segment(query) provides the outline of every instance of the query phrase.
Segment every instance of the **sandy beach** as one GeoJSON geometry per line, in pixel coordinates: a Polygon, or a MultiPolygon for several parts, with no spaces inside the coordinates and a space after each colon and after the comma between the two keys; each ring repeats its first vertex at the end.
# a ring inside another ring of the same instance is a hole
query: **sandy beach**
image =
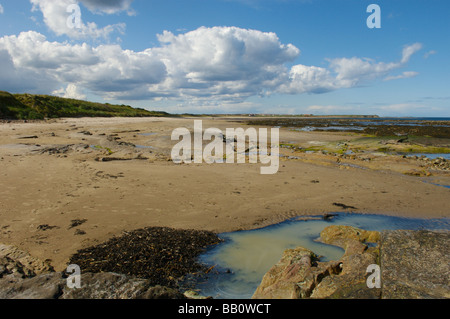
{"type": "MultiPolygon", "coordinates": [[[[184,127],[193,130],[194,118],[81,118],[77,119],[58,119],[31,123],[13,122],[0,124],[0,242],[16,246],[43,260],[49,260],[57,271],[64,270],[70,257],[80,249],[96,245],[124,232],[144,227],[161,226],[183,229],[209,230],[216,233],[258,228],[297,216],[315,215],[339,211],[427,218],[450,217],[449,189],[434,184],[450,185],[450,172],[446,170],[432,170],[422,176],[404,173],[423,169],[417,160],[395,156],[374,154],[369,161],[359,158],[338,158],[332,155],[300,152],[282,147],[279,171],[273,175],[260,175],[261,164],[174,164],[170,158],[170,151],[177,141],[171,141],[171,133],[176,128],[184,127]],[[344,209],[335,203],[343,204],[351,208],[344,209]],[[102,161],[102,158],[116,158],[111,161],[102,161]]],[[[358,135],[339,132],[301,132],[280,128],[280,142],[303,146],[324,143],[352,142],[358,135]]],[[[204,128],[215,127],[221,129],[247,127],[231,118],[206,118],[202,118],[204,128]]]]}

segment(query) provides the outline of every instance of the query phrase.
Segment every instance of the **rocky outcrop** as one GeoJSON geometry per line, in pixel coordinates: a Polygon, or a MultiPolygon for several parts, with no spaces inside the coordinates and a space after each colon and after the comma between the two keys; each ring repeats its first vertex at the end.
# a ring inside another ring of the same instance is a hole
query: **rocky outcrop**
{"type": "Polygon", "coordinates": [[[368,231],[349,226],[329,226],[322,231],[320,235],[320,239],[323,243],[339,246],[346,251],[339,261],[342,269],[338,274],[324,277],[313,292],[310,297],[315,298],[379,298],[381,292],[377,289],[371,289],[367,287],[367,267],[370,265],[378,264],[379,256],[379,251],[378,246],[374,245],[372,247],[368,244],[378,244],[380,239],[380,233],[375,231],[368,231]]]}
{"type": "Polygon", "coordinates": [[[450,231],[426,231],[396,230],[380,232],[368,231],[348,226],[331,226],[324,229],[320,235],[320,241],[325,243],[339,246],[345,249],[345,253],[339,261],[322,262],[318,261],[314,253],[302,247],[286,250],[281,259],[264,277],[253,297],[254,299],[275,298],[289,299],[306,298],[365,298],[401,299],[408,298],[450,298],[450,253],[448,249],[450,245],[450,231]],[[380,276],[381,288],[368,288],[367,279],[371,273],[367,273],[368,265],[380,265],[380,276]]]}
{"type": "Polygon", "coordinates": [[[0,244],[0,278],[7,276],[17,276],[22,278],[35,276],[43,273],[47,273],[53,271],[52,266],[48,263],[40,260],[29,255],[28,253],[21,250],[16,247],[9,245],[0,244]]]}
{"type": "Polygon", "coordinates": [[[317,263],[318,257],[311,251],[302,247],[297,247],[299,248],[286,250],[283,255],[280,261],[266,273],[260,285],[253,296],[253,299],[288,299],[309,298],[323,278],[331,275],[341,273],[341,262],[317,263]]]}
{"type": "Polygon", "coordinates": [[[331,226],[324,229],[320,236],[322,242],[339,246],[345,249],[343,257],[338,261],[320,262],[314,253],[302,247],[286,250],[281,259],[263,278],[252,299],[275,299],[322,298],[379,298],[379,290],[366,288],[366,271],[368,265],[377,263],[378,257],[378,248],[366,246],[365,242],[379,240],[379,233],[366,231],[348,226],[331,226]]]}
{"type": "Polygon", "coordinates": [[[50,265],[13,246],[0,244],[0,299],[183,299],[188,298],[176,289],[151,284],[150,280],[137,278],[120,274],[108,272],[96,273],[82,273],[81,278],[81,288],[68,288],[67,281],[68,275],[64,272],[55,272],[50,265]]]}
{"type": "Polygon", "coordinates": [[[13,246],[0,244],[0,299],[50,299],[57,298],[61,293],[60,285],[62,281],[62,276],[56,274],[50,264],[33,257],[27,253],[13,246]]]}

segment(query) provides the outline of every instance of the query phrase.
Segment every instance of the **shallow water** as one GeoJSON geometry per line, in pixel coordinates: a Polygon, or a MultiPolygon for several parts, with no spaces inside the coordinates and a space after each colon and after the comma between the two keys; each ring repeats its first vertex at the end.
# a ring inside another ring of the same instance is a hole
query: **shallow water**
{"type": "Polygon", "coordinates": [[[438,186],[448,188],[450,189],[450,185],[446,185],[435,183],[429,183],[436,186],[438,186]]]}
{"type": "Polygon", "coordinates": [[[311,119],[307,120],[303,119],[298,121],[292,120],[285,122],[278,121],[278,124],[282,127],[289,127],[291,130],[298,131],[362,131],[370,127],[375,128],[379,126],[399,126],[422,127],[432,126],[437,127],[450,127],[448,123],[450,120],[449,118],[379,118],[375,119],[361,118],[351,118],[341,117],[327,124],[332,126],[323,126],[323,119],[311,119]]]}
{"type": "Polygon", "coordinates": [[[285,222],[260,229],[219,234],[225,242],[209,250],[200,256],[200,262],[216,267],[210,273],[207,281],[195,285],[202,295],[211,296],[216,299],[250,299],[264,275],[281,257],[285,249],[302,246],[311,250],[318,255],[322,256],[321,261],[336,260],[340,258],[344,252],[341,248],[320,243],[315,241],[325,227],[332,225],[348,225],[368,230],[411,229],[445,229],[450,230],[450,219],[415,219],[378,215],[371,215],[347,213],[339,213],[330,221],[323,220],[320,216],[312,220],[302,220],[292,219],[285,222]]]}
{"type": "Polygon", "coordinates": [[[349,131],[347,130],[355,131],[353,130],[363,131],[364,129],[363,127],[351,126],[333,126],[321,127],[309,126],[305,126],[307,127],[299,128],[292,128],[292,130],[297,131],[311,132],[312,131],[349,131]]]}
{"type": "Polygon", "coordinates": [[[441,157],[447,160],[450,160],[450,153],[400,153],[401,155],[405,155],[409,157],[416,156],[421,157],[419,156],[424,156],[430,159],[436,159],[440,157],[441,157]]]}

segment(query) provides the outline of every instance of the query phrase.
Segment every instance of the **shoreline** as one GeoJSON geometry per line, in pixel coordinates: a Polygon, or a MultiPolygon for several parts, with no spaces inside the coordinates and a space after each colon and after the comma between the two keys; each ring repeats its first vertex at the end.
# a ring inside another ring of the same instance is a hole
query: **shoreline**
{"type": "MultiPolygon", "coordinates": [[[[193,128],[193,118],[159,118],[100,118],[58,119],[43,123],[0,123],[0,164],[4,168],[0,174],[0,187],[3,191],[0,231],[0,243],[14,245],[43,260],[49,259],[56,270],[65,269],[69,257],[78,250],[96,245],[125,232],[147,227],[167,227],[211,231],[217,233],[261,228],[298,216],[307,216],[353,210],[358,213],[427,218],[449,217],[448,189],[431,183],[450,185],[449,171],[423,167],[421,161],[397,156],[373,156],[369,162],[366,155],[353,158],[316,152],[311,154],[288,148],[279,148],[286,157],[281,158],[279,172],[274,175],[263,176],[259,174],[260,164],[175,164],[170,161],[170,149],[176,143],[169,140],[172,130],[179,127],[193,128]],[[95,158],[116,157],[127,161],[98,162],[95,158]],[[407,175],[413,170],[427,170],[431,175],[407,175]],[[343,210],[332,203],[338,203],[357,208],[343,210]],[[74,227],[69,227],[75,220],[86,221],[74,227]],[[137,148],[132,145],[144,145],[152,148],[137,148]],[[156,133],[150,136],[144,133],[156,133]]],[[[312,141],[329,144],[356,141],[359,136],[336,132],[294,132],[280,128],[280,143],[294,142],[302,147],[312,141]]],[[[229,118],[203,118],[205,128],[248,127],[229,118]]]]}

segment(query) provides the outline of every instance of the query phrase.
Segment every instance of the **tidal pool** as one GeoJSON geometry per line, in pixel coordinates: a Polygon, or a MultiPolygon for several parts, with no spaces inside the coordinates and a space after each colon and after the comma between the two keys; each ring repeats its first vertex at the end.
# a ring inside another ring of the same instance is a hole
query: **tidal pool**
{"type": "Polygon", "coordinates": [[[326,227],[332,225],[347,225],[369,230],[414,229],[443,229],[450,230],[450,219],[420,219],[404,218],[381,215],[375,215],[348,213],[336,213],[335,217],[330,220],[325,220],[318,216],[307,220],[291,219],[282,223],[255,230],[219,234],[224,242],[206,251],[200,258],[200,262],[214,268],[208,275],[207,280],[197,283],[195,289],[199,290],[201,295],[211,296],[215,299],[250,299],[264,275],[273,265],[279,261],[285,249],[302,246],[311,250],[321,257],[320,261],[337,260],[345,253],[341,248],[317,242],[321,231],[326,227]]]}

